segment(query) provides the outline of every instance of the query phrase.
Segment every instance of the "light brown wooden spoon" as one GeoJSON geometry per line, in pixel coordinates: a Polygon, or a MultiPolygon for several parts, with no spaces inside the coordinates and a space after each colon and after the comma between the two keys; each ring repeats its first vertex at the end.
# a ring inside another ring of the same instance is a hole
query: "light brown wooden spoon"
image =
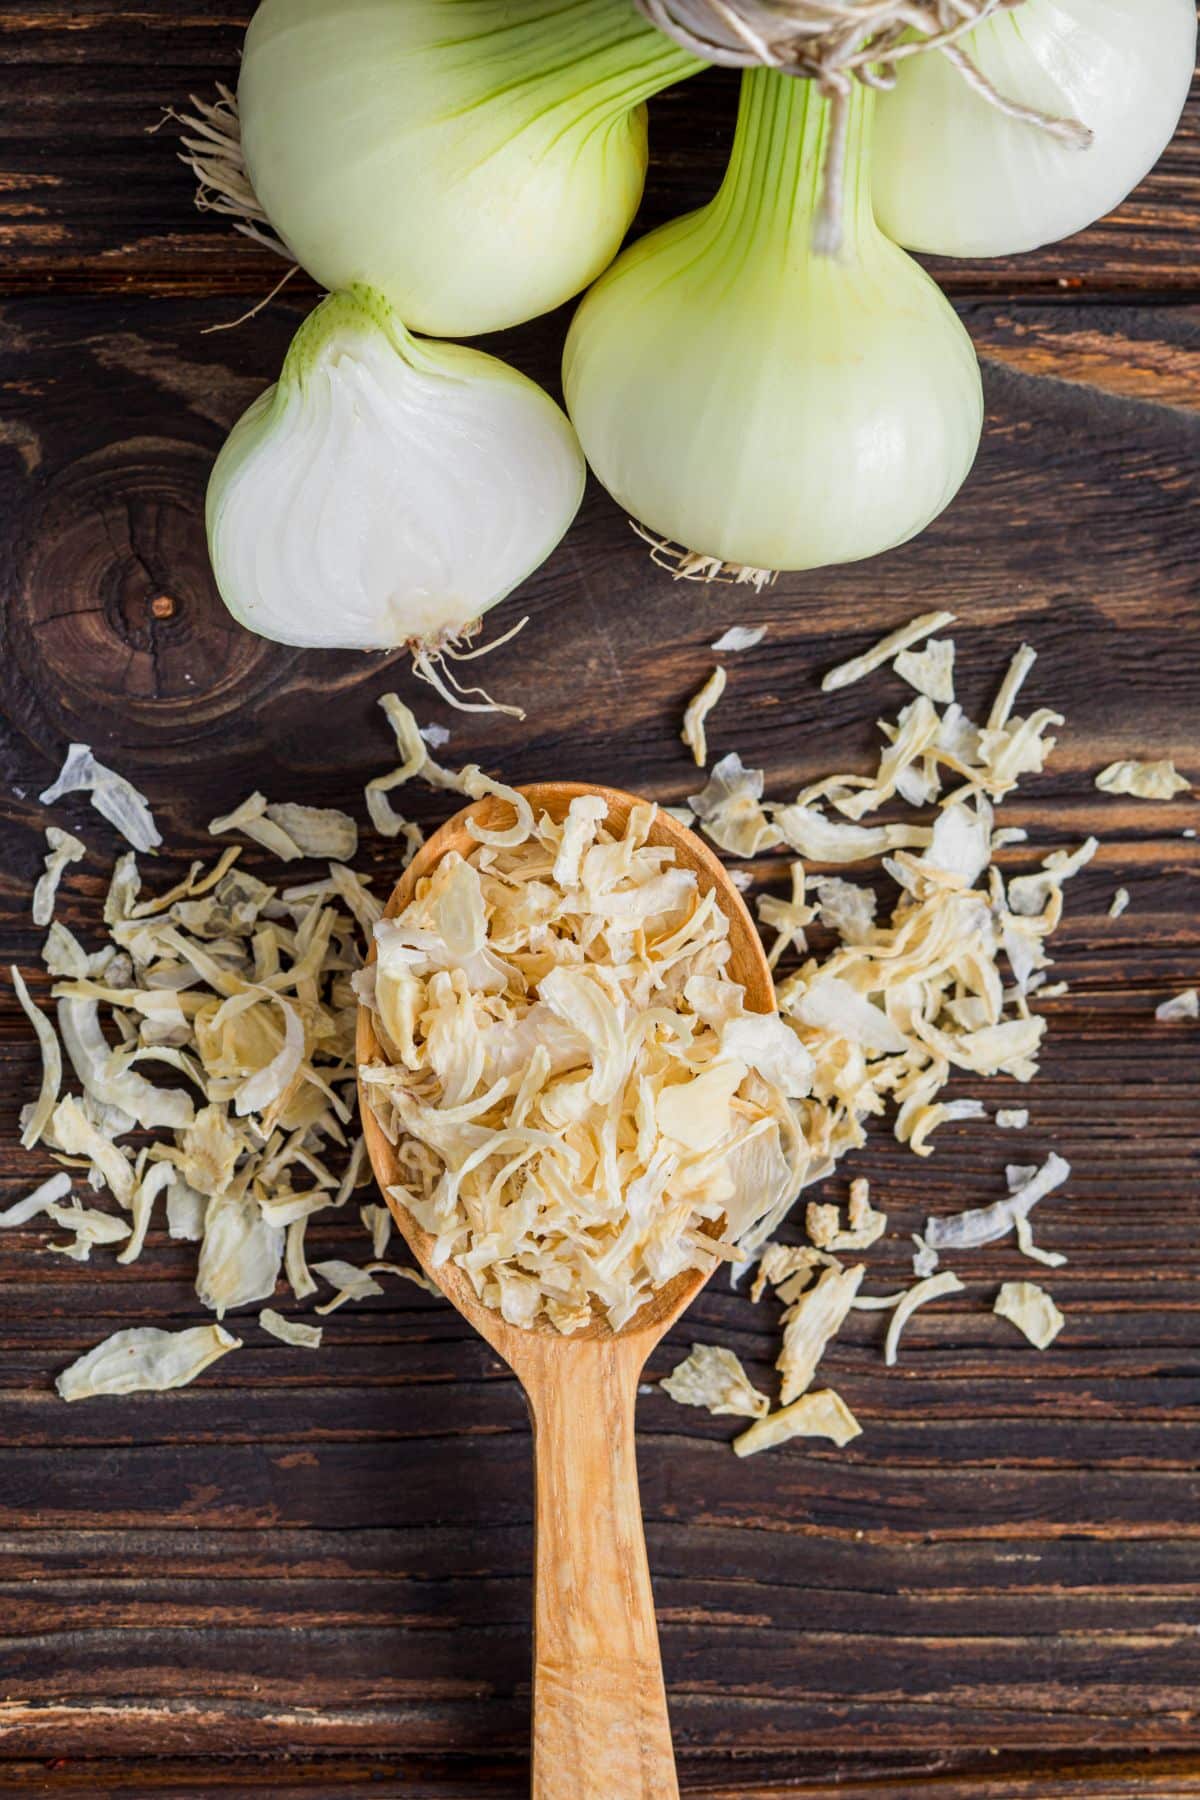
{"type": "MultiPolygon", "coordinates": [[[[535,1452],[536,1573],[533,1708],[533,1800],[672,1800],[678,1793],[637,1480],[633,1417],[639,1376],[650,1353],[707,1279],[697,1271],[678,1276],[616,1334],[602,1320],[567,1338],[548,1327],[516,1328],[478,1301],[466,1275],[452,1263],[431,1267],[432,1240],[388,1191],[403,1179],[394,1152],[360,1090],[362,1118],[372,1166],[399,1228],[422,1268],[519,1377],[531,1412],[535,1452]]],[[[773,1010],[773,981],[755,926],[726,870],[693,833],[660,809],[649,841],[672,846],[679,866],[694,870],[702,893],[714,889],[730,923],[730,975],[745,988],[748,1009],[773,1010]]],[[[394,917],[411,901],[417,884],[450,849],[467,855],[477,844],[465,829],[468,817],[492,828],[511,824],[511,806],[489,796],[458,813],[423,846],[396,887],[385,913],[394,917]]],[[[620,835],[636,797],[603,787],[553,781],[523,788],[534,810],[561,821],[573,797],[596,793],[608,802],[610,827],[620,835]]],[[[359,1063],[383,1059],[368,1010],[360,1008],[357,1041],[359,1063]]]]}

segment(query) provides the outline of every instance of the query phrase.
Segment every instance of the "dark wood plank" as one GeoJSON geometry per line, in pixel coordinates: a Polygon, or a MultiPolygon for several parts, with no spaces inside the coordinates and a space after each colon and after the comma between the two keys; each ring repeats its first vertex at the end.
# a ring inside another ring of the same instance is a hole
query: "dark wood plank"
{"type": "MultiPolygon", "coordinates": [[[[969,1292],[914,1321],[898,1368],[883,1369],[878,1318],[857,1317],[826,1363],[867,1429],[846,1452],[792,1447],[743,1465],[729,1454],[730,1424],[643,1397],[640,1466],[685,1791],[730,1800],[787,1793],[1006,1798],[1197,1792],[1197,1248],[1193,1216],[1200,1137],[1200,1040],[1153,1022],[1153,1005],[1199,972],[1197,800],[1152,807],[1098,795],[1093,773],[1118,754],[1171,754],[1200,774],[1195,549],[1200,317],[1194,310],[970,304],[965,313],[985,360],[990,423],[980,464],[960,502],[921,541],[879,563],[784,580],[762,597],[674,584],[649,565],[608,499],[593,490],[576,533],[521,594],[528,631],[494,658],[488,681],[530,708],[527,725],[452,716],[393,658],[317,657],[256,642],[231,628],[211,588],[200,525],[204,479],[223,432],[277,364],[303,305],[288,299],[236,333],[201,336],[225,303],[12,299],[0,316],[0,591],[6,598],[0,689],[0,942],[27,966],[37,953],[27,911],[45,819],[35,800],[71,737],[83,737],[148,790],[169,839],[155,882],[205,847],[204,822],[245,789],[360,807],[362,781],[389,763],[389,737],[373,701],[391,685],[454,732],[450,751],[521,778],[575,770],[674,800],[696,785],[677,736],[681,705],[712,664],[708,644],[734,618],[770,623],[764,646],[735,660],[711,741],[766,766],[773,792],[868,755],[874,714],[901,697],[889,677],[822,698],[819,671],[884,628],[934,603],[957,609],[962,696],[979,708],[1022,636],[1041,652],[1031,691],[1069,715],[1052,767],[1006,810],[1033,835],[1012,866],[1094,829],[1103,848],[1070,892],[1045,1071],[1031,1089],[964,1081],[958,1091],[1032,1108],[1028,1133],[948,1127],[927,1164],[878,1135],[860,1161],[894,1226],[870,1262],[873,1289],[905,1275],[907,1235],[926,1215],[998,1193],[1003,1162],[1061,1150],[1075,1174],[1042,1212],[1041,1239],[1071,1259],[1051,1280],[1070,1327],[1045,1359],[1022,1346],[987,1310],[998,1281],[1031,1271],[1004,1246],[961,1261],[969,1292]],[[1114,923],[1106,907],[1122,882],[1135,903],[1114,923]]],[[[50,1388],[54,1369],[121,1323],[192,1319],[191,1253],[156,1234],[134,1268],[52,1263],[35,1230],[0,1236],[0,1753],[15,1785],[46,1793],[519,1795],[528,1702],[529,1444],[515,1384],[445,1306],[404,1287],[333,1318],[320,1356],[291,1352],[239,1319],[247,1347],[187,1392],[63,1409],[50,1388]]],[[[778,1313],[716,1284],[654,1359],[657,1377],[695,1340],[727,1342],[769,1381],[778,1313]]],[[[28,1030],[6,995],[0,1005],[0,1191],[14,1193],[45,1165],[13,1150],[15,1115],[37,1079],[28,1030]]],[[[72,801],[58,811],[91,846],[64,886],[64,917],[93,931],[115,841],[96,815],[72,801]]],[[[505,340],[505,352],[553,382],[559,329],[553,320],[505,340]]],[[[320,1248],[353,1255],[353,1234],[318,1221],[320,1248]]],[[[368,834],[362,861],[387,882],[392,852],[368,834]]],[[[412,795],[427,822],[445,805],[412,795]]]]}
{"type": "MultiPolygon", "coordinates": [[[[707,1778],[682,1759],[683,1792],[697,1800],[776,1800],[785,1795],[827,1800],[872,1800],[885,1790],[905,1797],[932,1795],[937,1800],[1119,1800],[1140,1800],[1146,1796],[1193,1800],[1200,1766],[1192,1756],[1167,1753],[1149,1760],[1085,1755],[1070,1758],[1040,1757],[1033,1763],[997,1752],[984,1772],[972,1773],[953,1749],[928,1757],[860,1754],[845,1761],[845,1776],[832,1783],[820,1761],[804,1752],[783,1761],[758,1752],[739,1757],[733,1780],[707,1778]]],[[[122,1800],[123,1795],[172,1797],[176,1800],[249,1800],[267,1791],[278,1800],[321,1800],[367,1792],[384,1800],[522,1800],[528,1789],[522,1772],[496,1757],[486,1767],[449,1758],[288,1755],[270,1759],[232,1758],[205,1765],[202,1790],[198,1789],[196,1764],[178,1756],[138,1762],[121,1759],[79,1763],[68,1757],[12,1764],[11,1783],[0,1778],[0,1794],[85,1793],[92,1800],[122,1800]]]]}
{"type": "MultiPolygon", "coordinates": [[[[0,19],[0,289],[132,290],[174,296],[206,292],[258,296],[278,280],[280,265],[268,252],[232,239],[225,223],[191,208],[189,176],[175,160],[170,135],[146,138],[165,105],[183,106],[190,92],[210,94],[218,80],[235,83],[241,37],[251,9],[244,0],[209,0],[201,7],[144,6],[128,12],[100,0],[21,0],[0,19]]],[[[935,262],[936,273],[957,293],[1110,295],[1133,292],[1196,294],[1200,268],[1194,249],[1200,217],[1200,99],[1192,98],[1182,128],[1159,166],[1118,212],[1074,239],[1014,261],[935,262]]],[[[638,229],[654,225],[696,205],[715,189],[724,167],[736,103],[736,75],[714,70],[660,97],[654,104],[650,179],[638,229]]]]}

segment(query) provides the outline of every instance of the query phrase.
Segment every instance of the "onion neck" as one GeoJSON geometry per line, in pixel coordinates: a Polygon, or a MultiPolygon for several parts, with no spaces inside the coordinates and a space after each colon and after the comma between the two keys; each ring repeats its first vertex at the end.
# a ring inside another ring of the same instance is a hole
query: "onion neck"
{"type": "Polygon", "coordinates": [[[519,55],[528,72],[506,83],[496,96],[524,89],[529,100],[531,115],[542,126],[561,123],[563,128],[586,133],[604,129],[653,95],[707,66],[639,15],[629,0],[564,0],[563,4],[536,22],[513,28],[525,39],[519,48],[514,41],[511,53],[519,55]]]}
{"type": "Polygon", "coordinates": [[[387,299],[377,290],[356,282],[350,287],[327,295],[304,321],[295,335],[285,358],[279,385],[282,393],[292,386],[302,389],[333,338],[340,334],[348,340],[369,339],[380,334],[403,361],[418,366],[422,360],[419,340],[413,338],[387,299]]]}
{"type": "Polygon", "coordinates": [[[840,177],[827,221],[834,228],[841,258],[852,260],[876,232],[870,196],[869,159],[875,97],[873,91],[854,81],[843,101],[835,102],[822,95],[814,82],[761,67],[743,74],[735,139],[726,175],[709,213],[719,235],[734,234],[771,257],[808,258],[822,213],[828,169],[838,163],[837,112],[841,106],[844,132],[840,177]]]}

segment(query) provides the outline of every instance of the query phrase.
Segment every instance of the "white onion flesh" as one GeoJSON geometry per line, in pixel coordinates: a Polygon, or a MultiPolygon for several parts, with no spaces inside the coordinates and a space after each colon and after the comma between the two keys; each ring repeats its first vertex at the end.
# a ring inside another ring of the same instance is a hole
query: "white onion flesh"
{"type": "Polygon", "coordinates": [[[297,646],[384,649],[404,645],[435,650],[459,636],[544,561],[570,525],[582,496],[586,467],[568,419],[540,386],[498,360],[462,346],[412,339],[382,296],[360,289],[324,300],[294,338],[279,383],[259,398],[235,426],[213,469],[206,502],[210,553],[221,596],[239,622],[263,636],[297,646]]]}
{"type": "Polygon", "coordinates": [[[454,338],[502,328],[548,311],[580,291],[613,259],[639,202],[647,164],[645,98],[703,66],[638,16],[630,0],[263,0],[248,30],[238,93],[244,161],[257,198],[295,258],[331,291],[362,282],[385,292],[413,330],[454,338]]]}
{"type": "Polygon", "coordinates": [[[994,256],[1024,252],[1076,233],[1116,207],[1153,167],[1175,131],[1195,68],[1197,17],[1193,0],[1025,0],[1021,6],[996,13],[963,39],[962,48],[1002,96],[1059,118],[1075,118],[1094,133],[1090,148],[1073,148],[1032,125],[1006,116],[973,89],[942,55],[918,55],[899,63],[895,89],[880,96],[873,184],[878,221],[887,234],[912,249],[955,256],[994,256]]]}
{"type": "Polygon", "coordinates": [[[851,98],[841,255],[814,256],[810,243],[829,128],[829,106],[809,83],[761,69],[745,75],[734,153],[721,192],[707,208],[652,233],[625,252],[582,302],[569,333],[563,370],[568,408],[592,468],[615,499],[650,530],[696,553],[765,569],[801,569],[869,557],[914,536],[948,503],[971,468],[982,424],[982,387],[971,341],[938,288],[872,221],[866,162],[873,95],[860,88],[851,98]]]}

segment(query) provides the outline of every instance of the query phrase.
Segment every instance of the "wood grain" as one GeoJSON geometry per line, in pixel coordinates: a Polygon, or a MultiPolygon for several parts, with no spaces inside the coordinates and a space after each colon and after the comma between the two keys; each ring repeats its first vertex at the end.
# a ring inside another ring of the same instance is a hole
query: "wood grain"
{"type": "MultiPolygon", "coordinates": [[[[1155,1003],[1200,978],[1200,811],[1194,795],[1160,807],[1098,795],[1092,776],[1115,756],[1170,754],[1200,778],[1200,627],[1197,623],[1200,113],[1129,207],[1072,243],[1014,264],[944,270],[983,358],[989,418],[981,461],[956,506],[920,541],[876,563],[783,580],[763,596],[670,583],[595,488],[570,539],[496,621],[531,624],[491,660],[489,685],[530,710],[527,725],[452,716],[392,658],[317,657],[257,642],[229,626],[206,569],[200,510],[208,467],[228,425],[275,373],[307,297],[289,293],[249,326],[205,337],[276,279],[274,262],[194,213],[167,140],[143,138],[158,104],[230,73],[246,8],[219,0],[191,9],[27,0],[0,21],[0,950],[31,969],[39,940],[27,913],[46,820],[35,801],[72,737],[85,739],[149,792],[169,844],[151,879],[164,885],[208,845],[205,821],[251,790],[362,809],[361,784],[391,762],[378,696],[392,686],[454,733],[447,754],[525,781],[568,773],[676,801],[697,785],[678,736],[683,704],[713,666],[709,644],[734,619],[770,625],[764,645],[735,659],[709,741],[766,769],[770,793],[871,758],[875,718],[905,698],[890,676],[823,698],[820,671],[920,609],[953,607],[962,699],[981,709],[1022,637],[1040,652],[1029,695],[1068,714],[1052,765],[1004,810],[1032,839],[1005,856],[1013,869],[1095,830],[1102,849],[1070,889],[1045,1066],[1031,1089],[962,1080],[957,1092],[1032,1109],[1027,1133],[948,1126],[923,1164],[878,1132],[857,1162],[892,1224],[869,1262],[873,1292],[905,1278],[908,1235],[927,1215],[996,1196],[1005,1161],[1066,1154],[1073,1179],[1039,1214],[1039,1238],[1071,1259],[1048,1280],[1069,1324],[1040,1358],[989,1313],[997,1283],[1031,1271],[1003,1244],[961,1261],[967,1292],[913,1320],[895,1370],[882,1366],[879,1319],[857,1314],[826,1366],[866,1429],[845,1451],[792,1445],[743,1465],[726,1448],[734,1425],[640,1395],[638,1465],[683,1793],[723,1800],[799,1794],[978,1800],[1115,1800],[1200,1793],[1197,1415],[1200,1038],[1153,1021],[1155,1003]],[[1133,895],[1123,919],[1106,917],[1118,884],[1133,895]]],[[[0,1233],[0,1793],[205,1796],[382,1794],[460,1800],[526,1793],[533,1495],[528,1425],[516,1381],[449,1308],[404,1284],[334,1316],[318,1357],[290,1350],[239,1318],[247,1347],[185,1392],[65,1408],[51,1390],[54,1371],[120,1324],[192,1321],[192,1253],[154,1231],[142,1262],[82,1268],[45,1256],[38,1231],[0,1233]]],[[[697,203],[717,179],[730,123],[729,83],[706,75],[659,106],[647,223],[697,203]]],[[[715,1281],[649,1362],[654,1383],[697,1341],[726,1342],[769,1385],[779,1317],[715,1281]]],[[[47,1167],[14,1149],[16,1113],[37,1084],[30,1034],[6,990],[0,998],[0,1193],[11,1199],[47,1167]]],[[[90,846],[64,885],[62,917],[93,938],[116,840],[84,802],[56,809],[90,846]]],[[[492,346],[554,385],[564,320],[552,317],[492,346]]],[[[314,1254],[360,1255],[357,1232],[317,1221],[314,1254]]],[[[388,891],[393,850],[366,833],[362,863],[388,891]]],[[[756,886],[783,889],[783,862],[755,864],[756,886]]],[[[411,806],[430,825],[451,807],[421,792],[411,806]]]]}
{"type": "Polygon", "coordinates": [[[636,1392],[650,1333],[580,1342],[572,1359],[522,1360],[533,1425],[535,1465],[535,1584],[531,1793],[534,1800],[607,1800],[616,1792],[637,1800],[678,1800],[679,1790],[641,1511],[634,1432],[636,1392]]]}

